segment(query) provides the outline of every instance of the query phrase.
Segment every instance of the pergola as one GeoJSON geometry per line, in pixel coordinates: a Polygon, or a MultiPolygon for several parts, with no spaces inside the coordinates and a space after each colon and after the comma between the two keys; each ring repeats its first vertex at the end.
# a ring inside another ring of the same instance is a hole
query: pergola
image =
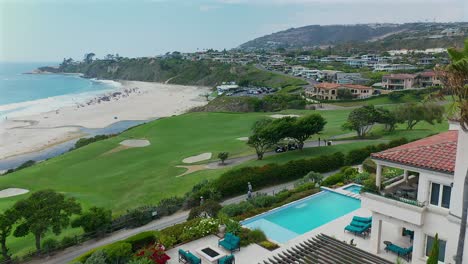
{"type": "Polygon", "coordinates": [[[308,239],[265,260],[258,264],[282,264],[303,263],[326,264],[392,264],[392,262],[357,248],[354,246],[338,240],[324,234],[320,234],[315,237],[308,239]]]}

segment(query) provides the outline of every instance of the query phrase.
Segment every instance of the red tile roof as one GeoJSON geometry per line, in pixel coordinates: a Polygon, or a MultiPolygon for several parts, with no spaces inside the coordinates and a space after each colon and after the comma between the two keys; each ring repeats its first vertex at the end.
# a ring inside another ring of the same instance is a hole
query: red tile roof
{"type": "Polygon", "coordinates": [[[411,166],[449,173],[453,173],[455,168],[456,155],[457,145],[458,131],[455,130],[442,133],[406,144],[380,152],[371,154],[371,157],[375,159],[389,161],[411,166]]]}

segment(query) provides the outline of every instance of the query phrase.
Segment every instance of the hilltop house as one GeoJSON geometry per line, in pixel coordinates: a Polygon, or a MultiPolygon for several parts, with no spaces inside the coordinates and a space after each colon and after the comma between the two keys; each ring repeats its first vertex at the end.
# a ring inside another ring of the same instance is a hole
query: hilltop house
{"type": "MultiPolygon", "coordinates": [[[[377,165],[376,172],[376,184],[380,191],[361,193],[362,207],[366,208],[372,212],[372,223],[371,242],[372,252],[378,254],[383,252],[388,239],[389,230],[400,229],[403,235],[408,235],[408,243],[412,242],[412,259],[412,263],[425,263],[431,250],[435,235],[438,234],[439,240],[439,261],[448,263],[452,263],[457,248],[462,211],[463,191],[464,183],[468,168],[468,133],[459,128],[459,124],[451,124],[448,132],[443,133],[370,155],[372,159],[377,165]],[[398,168],[404,171],[403,176],[396,181],[383,183],[382,171],[384,167],[398,168]]],[[[468,243],[465,243],[464,252],[464,257],[468,256],[468,243]]]]}
{"type": "Polygon", "coordinates": [[[421,88],[433,86],[440,86],[441,82],[437,75],[434,71],[426,71],[421,73],[413,74],[394,74],[384,75],[382,78],[382,88],[389,90],[399,90],[417,88],[421,88]]]}
{"type": "Polygon", "coordinates": [[[414,66],[409,64],[381,64],[379,63],[374,65],[374,71],[398,71],[409,70],[413,70],[418,69],[414,66]]]}
{"type": "Polygon", "coordinates": [[[374,88],[360,85],[348,84],[326,83],[320,83],[315,85],[312,89],[305,91],[306,96],[322,100],[338,100],[338,91],[342,89],[349,90],[351,93],[354,99],[361,99],[369,97],[373,94],[374,88]]]}
{"type": "Polygon", "coordinates": [[[336,81],[334,82],[341,84],[359,84],[363,85],[367,84],[370,80],[362,77],[361,73],[349,73],[340,72],[336,73],[336,81]]]}

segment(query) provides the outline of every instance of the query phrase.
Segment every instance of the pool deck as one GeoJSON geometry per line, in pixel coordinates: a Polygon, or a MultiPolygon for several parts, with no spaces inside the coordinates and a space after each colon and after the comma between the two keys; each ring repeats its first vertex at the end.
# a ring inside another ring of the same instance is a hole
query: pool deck
{"type": "MultiPolygon", "coordinates": [[[[358,216],[367,217],[371,216],[371,212],[363,207],[356,210],[295,238],[283,244],[278,249],[271,251],[265,249],[256,244],[252,244],[243,248],[239,251],[234,253],[236,259],[236,263],[242,264],[259,263],[272,256],[303,241],[314,237],[318,234],[323,233],[349,243],[352,238],[357,247],[366,251],[371,252],[370,237],[363,238],[344,231],[344,227],[350,223],[353,216],[358,216]]],[[[178,263],[178,249],[180,248],[194,252],[201,247],[209,245],[217,248],[218,236],[211,235],[176,247],[166,252],[172,259],[167,263],[178,263]]],[[[388,240],[400,246],[408,247],[410,244],[409,238],[400,236],[401,229],[388,223],[382,223],[386,226],[382,230],[382,241],[388,240]]],[[[387,253],[383,250],[377,255],[390,261],[395,262],[397,258],[395,254],[387,253]]],[[[202,264],[209,263],[206,259],[202,259],[202,264]]],[[[402,259],[400,263],[408,263],[402,259]]]]}

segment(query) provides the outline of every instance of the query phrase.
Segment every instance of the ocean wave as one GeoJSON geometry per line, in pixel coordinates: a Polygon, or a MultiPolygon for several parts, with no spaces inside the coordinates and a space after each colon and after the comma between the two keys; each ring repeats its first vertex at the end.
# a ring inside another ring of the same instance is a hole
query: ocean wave
{"type": "Polygon", "coordinates": [[[42,113],[58,110],[60,108],[70,106],[74,106],[78,105],[98,96],[114,91],[116,86],[108,85],[111,86],[107,89],[78,93],[63,95],[51,97],[23,102],[0,105],[0,120],[4,120],[6,118],[13,118],[32,115],[42,113]]]}
{"type": "Polygon", "coordinates": [[[101,83],[107,85],[119,88],[122,87],[122,84],[119,82],[111,80],[107,80],[92,78],[93,79],[89,79],[93,82],[101,83]]]}

